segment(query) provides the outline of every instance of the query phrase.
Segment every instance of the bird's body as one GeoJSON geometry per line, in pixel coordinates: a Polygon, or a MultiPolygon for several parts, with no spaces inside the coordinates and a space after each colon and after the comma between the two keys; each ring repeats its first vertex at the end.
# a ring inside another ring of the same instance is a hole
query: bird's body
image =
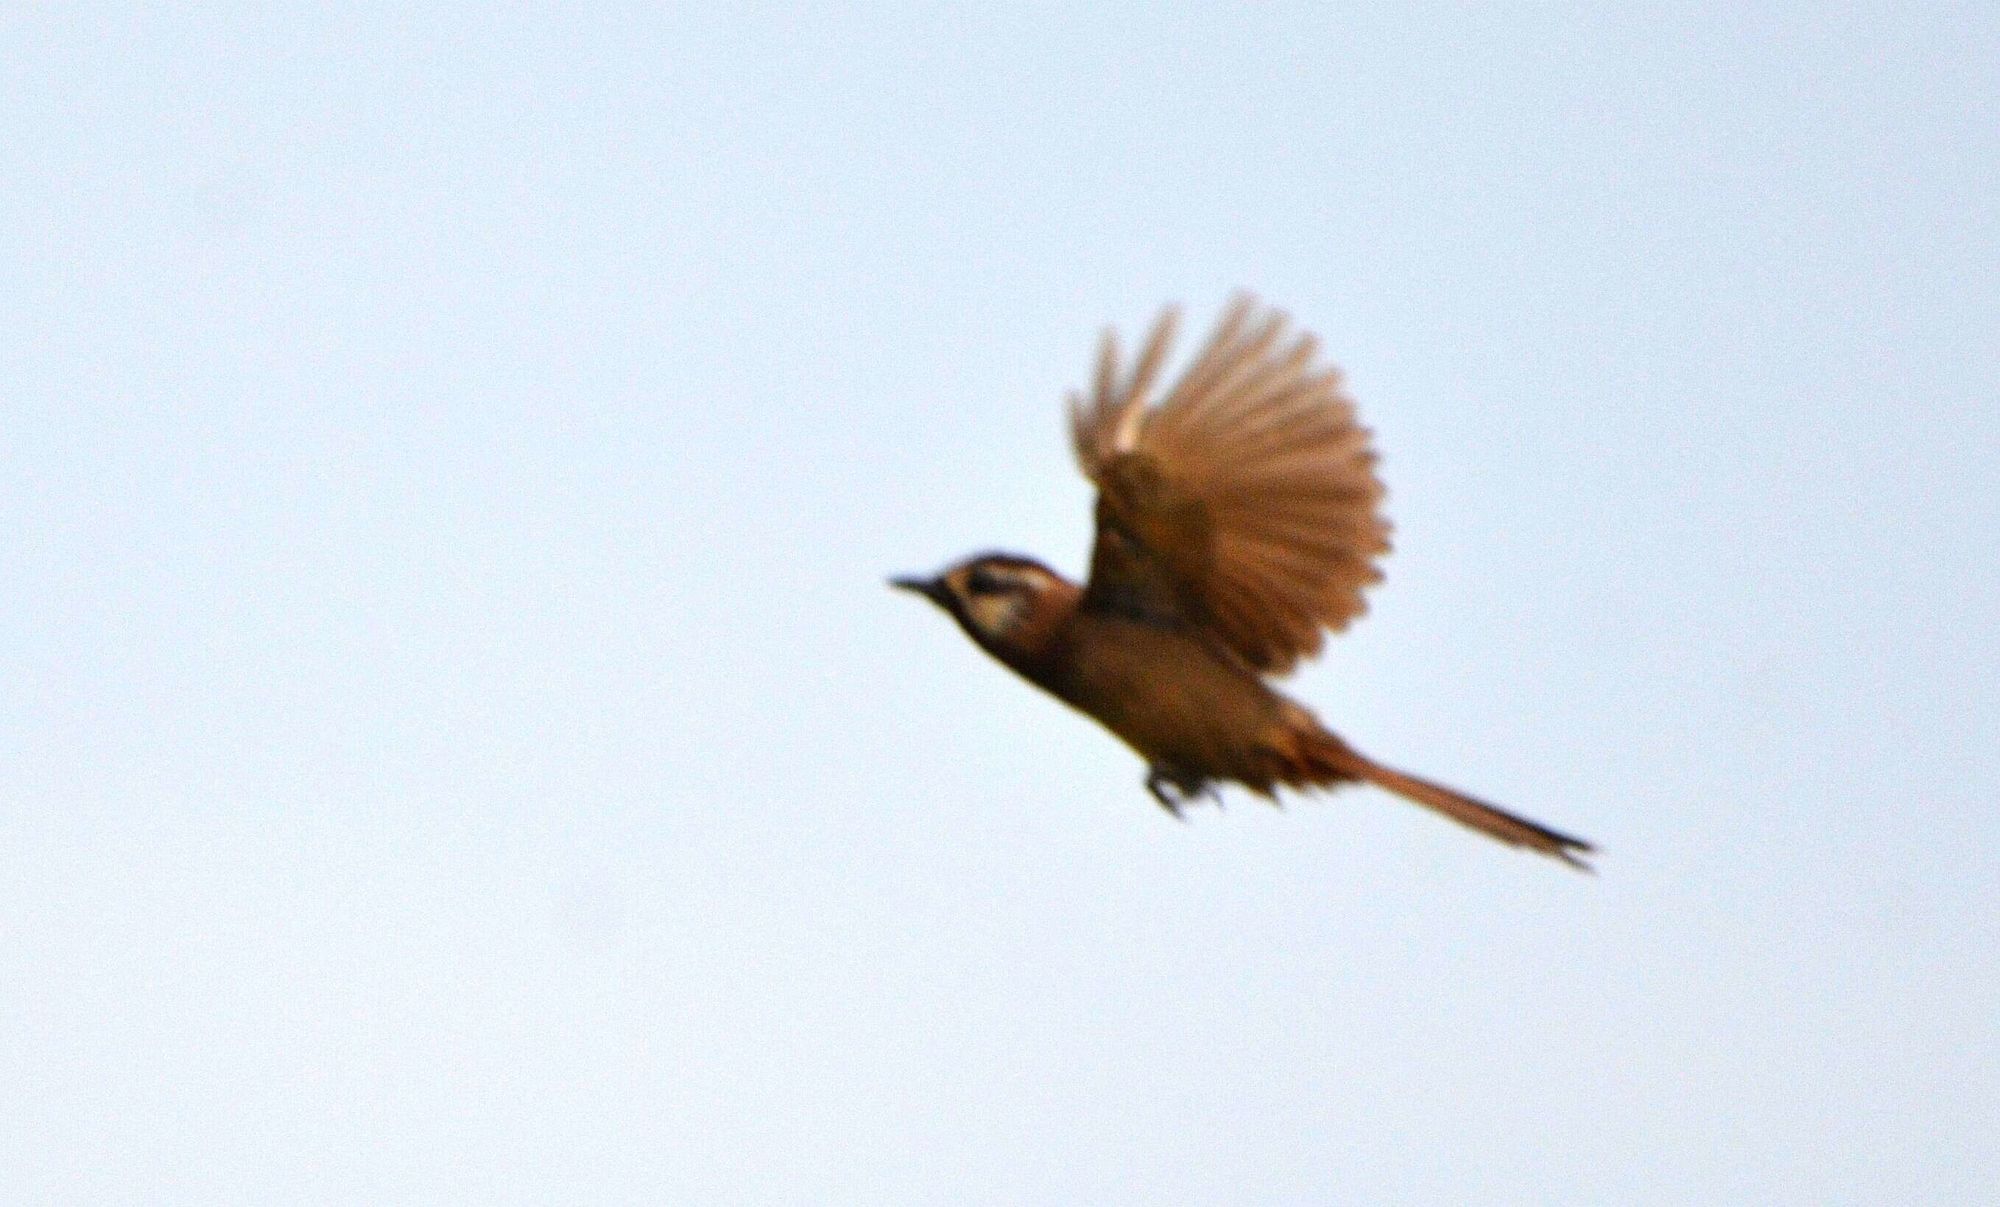
{"type": "Polygon", "coordinates": [[[1283,745],[1288,701],[1250,672],[1215,649],[1196,632],[1078,610],[1060,630],[1047,681],[1029,676],[1056,696],[1094,718],[1160,769],[1164,778],[1194,786],[1192,780],[1233,780],[1266,792],[1276,778],[1274,758],[1283,745]]]}
{"type": "Polygon", "coordinates": [[[1170,812],[1226,780],[1271,798],[1277,789],[1373,782],[1491,836],[1575,863],[1588,844],[1445,787],[1372,762],[1266,681],[1319,650],[1324,630],[1341,628],[1363,610],[1361,591],[1380,577],[1372,562],[1388,547],[1372,453],[1333,372],[1312,369],[1312,340],[1284,341],[1284,318],[1266,313],[1253,327],[1254,306],[1241,299],[1163,403],[1146,405],[1171,339],[1173,315],[1163,316],[1129,374],[1120,376],[1115,341],[1106,336],[1092,398],[1071,403],[1078,460],[1100,491],[1090,580],[1080,587],[1032,559],[1006,554],[976,556],[933,578],[894,581],[939,603],[984,650],[1033,683],[1098,721],[1149,761],[1148,788],[1170,812]]]}

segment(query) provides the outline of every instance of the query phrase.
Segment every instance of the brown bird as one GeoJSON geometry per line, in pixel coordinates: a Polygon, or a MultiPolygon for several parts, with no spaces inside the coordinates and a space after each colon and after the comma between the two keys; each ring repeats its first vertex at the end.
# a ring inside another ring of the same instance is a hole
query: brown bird
{"type": "Polygon", "coordinates": [[[972,557],[933,578],[896,578],[891,584],[924,595],[952,616],[978,646],[1034,684],[1104,725],[1148,761],[1147,789],[1176,818],[1186,802],[1232,780],[1271,800],[1278,786],[1300,789],[1363,782],[1378,785],[1507,844],[1530,848],[1584,869],[1589,843],[1365,757],[1265,681],[1319,652],[1325,631],[1340,631],[1366,609],[1362,591],[1382,578],[1374,563],[1389,547],[1373,450],[1334,369],[1315,367],[1316,341],[1290,332],[1286,316],[1239,296],[1184,374],[1156,406],[1150,401],[1175,333],[1177,314],[1164,311],[1129,370],[1122,368],[1115,333],[1103,335],[1090,397],[1070,396],[1074,448],[1083,472],[1097,486],[1096,535],[1088,581],[1080,587],[1033,559],[1000,553],[972,557]]]}

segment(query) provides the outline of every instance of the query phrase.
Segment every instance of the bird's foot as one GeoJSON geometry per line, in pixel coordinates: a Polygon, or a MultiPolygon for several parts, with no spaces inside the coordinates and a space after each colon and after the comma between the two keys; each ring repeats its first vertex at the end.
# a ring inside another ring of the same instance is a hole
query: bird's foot
{"type": "Polygon", "coordinates": [[[1199,778],[1188,778],[1157,766],[1149,767],[1145,786],[1158,804],[1177,820],[1185,821],[1184,808],[1192,800],[1205,797],[1221,808],[1223,804],[1217,785],[1212,781],[1199,778]]]}

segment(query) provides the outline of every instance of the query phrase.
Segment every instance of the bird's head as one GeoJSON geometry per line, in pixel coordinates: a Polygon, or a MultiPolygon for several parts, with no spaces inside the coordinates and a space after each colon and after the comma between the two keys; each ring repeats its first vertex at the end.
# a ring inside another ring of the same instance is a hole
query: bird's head
{"type": "Polygon", "coordinates": [[[1040,652],[1056,625],[1074,609],[1081,591],[1077,586],[1037,561],[1016,555],[993,553],[967,559],[932,578],[900,577],[889,580],[893,586],[925,596],[953,617],[976,643],[1003,661],[1012,663],[1040,652]]]}

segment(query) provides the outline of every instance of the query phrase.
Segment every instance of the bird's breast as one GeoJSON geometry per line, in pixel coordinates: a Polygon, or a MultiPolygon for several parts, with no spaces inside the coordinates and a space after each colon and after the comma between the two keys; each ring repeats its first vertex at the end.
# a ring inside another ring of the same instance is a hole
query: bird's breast
{"type": "Polygon", "coordinates": [[[1077,615],[1051,651],[1046,677],[1032,676],[1054,694],[1099,721],[1148,760],[1219,777],[1233,777],[1279,724],[1284,701],[1255,675],[1223,657],[1190,632],[1125,619],[1077,615]]]}

